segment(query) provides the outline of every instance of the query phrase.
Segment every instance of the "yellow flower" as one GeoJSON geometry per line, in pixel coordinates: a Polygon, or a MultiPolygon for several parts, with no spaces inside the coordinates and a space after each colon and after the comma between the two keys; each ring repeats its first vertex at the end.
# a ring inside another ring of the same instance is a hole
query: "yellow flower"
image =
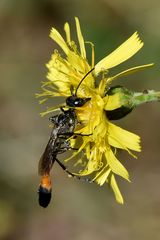
{"type": "MultiPolygon", "coordinates": [[[[45,97],[42,101],[44,101],[51,97],[60,96],[67,97],[71,95],[71,88],[74,94],[78,85],[78,84],[87,72],[89,72],[94,66],[94,70],[87,76],[79,87],[76,95],[81,98],[92,98],[83,106],[75,109],[78,120],[80,122],[75,131],[76,133],[80,133],[84,136],[80,136],[76,139],[70,137],[70,144],[73,145],[80,144],[79,149],[75,151],[70,159],[82,152],[81,162],[77,158],[77,163],[82,163],[81,171],[77,175],[82,176],[86,176],[90,175],[94,181],[98,183],[100,186],[107,182],[113,190],[117,201],[122,204],[123,202],[123,198],[118,187],[115,177],[116,174],[129,181],[129,175],[126,169],[117,158],[117,150],[120,149],[126,150],[131,156],[135,157],[131,151],[131,150],[139,152],[141,151],[140,142],[140,137],[117,126],[108,120],[106,113],[106,111],[110,111],[121,107],[120,95],[116,94],[112,95],[107,95],[107,92],[111,83],[115,80],[119,78],[146,68],[153,65],[149,64],[131,68],[114,76],[110,76],[108,70],[127,60],[139,51],[142,47],[143,43],[138,36],[138,33],[136,32],[113,52],[109,55],[105,57],[95,65],[94,54],[94,45],[90,42],[85,42],[81,30],[78,18],[75,18],[79,48],[71,38],[69,23],[65,23],[64,28],[66,35],[66,41],[55,28],[52,28],[50,36],[60,47],[66,56],[62,56],[56,49],[53,53],[51,59],[47,65],[49,71],[47,76],[48,80],[42,86],[43,92],[37,96],[45,97]],[[92,52],[92,61],[89,65],[86,55],[85,44],[90,44],[92,52]],[[96,81],[97,76],[101,79],[98,84],[96,81]],[[86,163],[84,167],[84,162],[86,163]]],[[[47,110],[44,114],[49,113],[60,107],[56,106],[47,110]]]]}

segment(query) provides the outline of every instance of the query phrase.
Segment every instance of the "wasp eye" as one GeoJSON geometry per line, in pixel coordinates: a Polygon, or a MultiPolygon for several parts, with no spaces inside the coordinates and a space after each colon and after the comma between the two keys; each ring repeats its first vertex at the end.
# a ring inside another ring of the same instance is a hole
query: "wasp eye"
{"type": "Polygon", "coordinates": [[[66,104],[71,107],[82,107],[85,103],[91,99],[92,98],[79,98],[75,96],[71,96],[66,99],[66,104]]]}
{"type": "Polygon", "coordinates": [[[66,104],[71,107],[75,107],[75,102],[77,98],[78,97],[71,96],[66,99],[66,104]]]}

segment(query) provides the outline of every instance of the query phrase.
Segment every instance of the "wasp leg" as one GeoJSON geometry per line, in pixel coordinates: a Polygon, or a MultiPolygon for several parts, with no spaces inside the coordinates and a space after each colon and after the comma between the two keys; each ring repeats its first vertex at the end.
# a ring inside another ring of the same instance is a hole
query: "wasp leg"
{"type": "Polygon", "coordinates": [[[64,153],[68,150],[76,150],[77,152],[78,148],[72,148],[69,143],[70,142],[66,142],[62,144],[65,144],[59,147],[58,145],[56,148],[53,152],[55,154],[60,154],[64,153]]]}
{"type": "Polygon", "coordinates": [[[58,135],[58,139],[61,139],[65,141],[71,136],[67,136],[67,134],[63,135],[64,134],[56,134],[58,135]]]}
{"type": "Polygon", "coordinates": [[[69,171],[68,171],[66,166],[65,166],[56,158],[57,163],[61,166],[60,167],[70,175],[73,177],[78,178],[76,179],[81,179],[79,178],[81,177],[77,176],[69,171]]]}
{"type": "Polygon", "coordinates": [[[76,150],[77,152],[78,148],[75,148],[71,147],[69,142],[67,141],[66,136],[59,136],[58,138],[65,140],[64,141],[62,145],[60,146],[62,147],[57,147],[57,152],[60,153],[62,152],[59,152],[59,150],[60,150],[64,151],[62,153],[66,151],[69,150],[76,150]]]}
{"type": "Polygon", "coordinates": [[[64,149],[59,149],[55,151],[53,152],[57,154],[62,154],[66,152],[68,149],[69,148],[62,148],[64,149]]]}
{"type": "Polygon", "coordinates": [[[79,149],[78,148],[74,148],[69,146],[70,147],[65,147],[61,148],[59,152],[58,151],[58,155],[59,153],[63,153],[67,151],[67,150],[71,150],[78,151],[79,149]]]}
{"type": "Polygon", "coordinates": [[[68,138],[72,136],[74,133],[70,132],[65,132],[63,133],[59,133],[57,134],[58,138],[66,139],[67,136],[68,138]]]}
{"type": "Polygon", "coordinates": [[[91,183],[95,181],[92,180],[87,178],[81,178],[81,177],[76,175],[73,173],[69,171],[68,170],[66,166],[64,165],[56,158],[55,161],[56,159],[56,161],[62,169],[66,172],[71,176],[79,180],[83,180],[83,181],[91,183]]]}
{"type": "Polygon", "coordinates": [[[60,136],[64,137],[62,136],[68,136],[69,137],[74,135],[75,136],[90,136],[93,134],[85,134],[70,132],[65,132],[67,133],[63,133],[57,134],[59,138],[60,136]]]}
{"type": "Polygon", "coordinates": [[[80,148],[76,148],[69,146],[65,148],[64,146],[64,149],[69,150],[73,150],[78,151],[79,149],[80,148]]]}
{"type": "Polygon", "coordinates": [[[66,152],[68,150],[73,150],[78,151],[79,149],[78,148],[74,148],[68,145],[69,146],[65,145],[67,146],[62,146],[64,147],[56,148],[58,149],[53,152],[57,154],[62,154],[66,152]]]}
{"type": "Polygon", "coordinates": [[[93,134],[86,134],[76,133],[72,133],[76,136],[91,136],[93,134]]]}

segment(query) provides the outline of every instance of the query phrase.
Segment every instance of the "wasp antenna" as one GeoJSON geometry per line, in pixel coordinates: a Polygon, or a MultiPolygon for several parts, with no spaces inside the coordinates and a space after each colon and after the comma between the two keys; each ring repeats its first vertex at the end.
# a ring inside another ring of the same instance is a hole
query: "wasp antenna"
{"type": "Polygon", "coordinates": [[[74,95],[74,88],[72,84],[70,88],[71,95],[74,95]]]}
{"type": "Polygon", "coordinates": [[[88,73],[87,71],[87,74],[82,78],[77,87],[74,95],[76,96],[77,94],[77,92],[80,86],[83,81],[95,68],[94,66],[88,73]]]}

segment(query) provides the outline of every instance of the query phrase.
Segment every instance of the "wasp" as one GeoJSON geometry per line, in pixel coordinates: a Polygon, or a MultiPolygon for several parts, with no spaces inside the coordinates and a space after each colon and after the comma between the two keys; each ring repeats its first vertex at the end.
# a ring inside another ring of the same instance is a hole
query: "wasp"
{"type": "MultiPolygon", "coordinates": [[[[81,178],[72,173],[58,160],[57,155],[63,153],[69,149],[71,149],[71,148],[67,139],[74,134],[74,130],[77,123],[77,119],[75,111],[75,107],[81,107],[92,98],[81,98],[77,97],[77,92],[83,80],[95,69],[93,68],[84,76],[78,85],[74,94],[73,94],[66,99],[66,103],[67,107],[71,107],[67,110],[61,109],[62,112],[58,115],[54,116],[51,117],[50,120],[54,125],[48,142],[44,152],[41,157],[39,163],[39,174],[41,177],[40,185],[38,190],[39,196],[39,205],[43,207],[47,207],[50,202],[52,194],[52,188],[50,172],[55,161],[59,164],[61,168],[67,172],[70,175],[79,179],[81,178]]],[[[88,179],[86,179],[86,181],[91,181],[88,179]]]]}
{"type": "Polygon", "coordinates": [[[74,177],[75,177],[75,175],[67,170],[67,168],[57,159],[57,155],[63,153],[70,148],[70,146],[67,140],[70,136],[72,136],[75,126],[76,122],[76,117],[75,113],[73,109],[70,109],[65,111],[62,109],[63,112],[58,115],[51,117],[50,120],[54,125],[48,142],[44,152],[41,157],[39,163],[39,175],[41,176],[41,180],[40,185],[38,190],[39,196],[39,202],[40,206],[45,207],[47,207],[50,202],[52,193],[51,181],[50,172],[55,161],[70,175],[74,177]]]}

